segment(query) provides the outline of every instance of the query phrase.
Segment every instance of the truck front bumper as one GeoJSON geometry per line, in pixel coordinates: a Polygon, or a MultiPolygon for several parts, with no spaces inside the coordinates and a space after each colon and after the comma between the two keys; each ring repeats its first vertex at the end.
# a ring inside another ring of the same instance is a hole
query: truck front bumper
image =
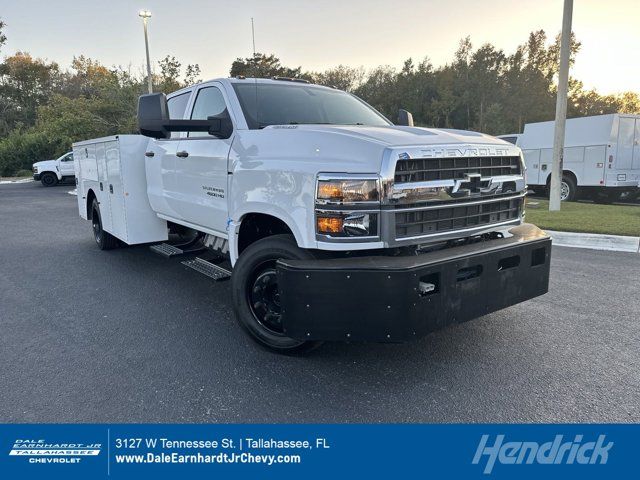
{"type": "Polygon", "coordinates": [[[33,179],[36,181],[40,181],[40,179],[41,177],[39,173],[34,173],[33,175],[33,179]]]}
{"type": "Polygon", "coordinates": [[[544,232],[529,223],[509,229],[511,237],[485,241],[414,256],[376,256],[318,260],[279,260],[278,271],[285,335],[295,339],[314,340],[400,342],[411,340],[454,323],[461,323],[544,294],[548,291],[551,248],[551,238],[544,232]]]}

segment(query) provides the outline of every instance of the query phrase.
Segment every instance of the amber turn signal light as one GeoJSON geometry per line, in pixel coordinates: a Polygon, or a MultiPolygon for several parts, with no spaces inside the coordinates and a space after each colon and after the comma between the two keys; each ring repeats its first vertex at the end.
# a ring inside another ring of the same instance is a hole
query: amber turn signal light
{"type": "Polygon", "coordinates": [[[337,217],[317,216],[317,232],[320,233],[329,234],[342,233],[343,229],[343,218],[337,217]]]}

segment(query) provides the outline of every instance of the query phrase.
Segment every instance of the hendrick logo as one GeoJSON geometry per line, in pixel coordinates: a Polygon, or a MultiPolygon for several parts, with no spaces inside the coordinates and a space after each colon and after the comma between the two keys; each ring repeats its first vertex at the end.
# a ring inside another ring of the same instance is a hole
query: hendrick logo
{"type": "Polygon", "coordinates": [[[479,464],[483,456],[487,456],[484,474],[491,474],[496,461],[501,464],[582,464],[606,464],[608,460],[608,454],[615,442],[607,442],[605,446],[606,435],[599,435],[596,441],[583,442],[583,435],[576,435],[573,441],[563,442],[563,435],[556,435],[554,440],[545,443],[514,441],[505,442],[505,435],[497,435],[492,445],[489,441],[490,435],[483,435],[471,464],[479,464]]]}

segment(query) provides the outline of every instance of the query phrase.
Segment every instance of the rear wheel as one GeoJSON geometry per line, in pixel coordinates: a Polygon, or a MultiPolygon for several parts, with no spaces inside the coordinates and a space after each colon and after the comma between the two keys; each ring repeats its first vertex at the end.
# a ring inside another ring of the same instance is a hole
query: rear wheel
{"type": "Polygon", "coordinates": [[[58,181],[57,177],[54,173],[50,172],[46,172],[41,175],[41,182],[43,186],[47,187],[51,187],[57,185],[58,181]]]}
{"type": "Polygon", "coordinates": [[[575,182],[571,176],[563,175],[561,182],[561,188],[560,192],[561,194],[561,201],[572,201],[576,199],[577,193],[577,186],[575,182]]]}
{"type": "Polygon", "coordinates": [[[118,243],[117,239],[103,229],[98,201],[94,198],[92,205],[92,227],[94,235],[94,238],[98,246],[102,250],[109,250],[117,247],[118,243]]]}
{"type": "Polygon", "coordinates": [[[233,302],[237,320],[253,339],[263,346],[280,353],[294,354],[306,352],[318,346],[320,342],[303,341],[287,337],[282,322],[283,315],[276,271],[277,259],[295,259],[302,260],[315,258],[310,252],[299,248],[291,235],[275,235],[257,241],[248,247],[239,258],[234,267],[232,278],[232,288],[233,302]]]}

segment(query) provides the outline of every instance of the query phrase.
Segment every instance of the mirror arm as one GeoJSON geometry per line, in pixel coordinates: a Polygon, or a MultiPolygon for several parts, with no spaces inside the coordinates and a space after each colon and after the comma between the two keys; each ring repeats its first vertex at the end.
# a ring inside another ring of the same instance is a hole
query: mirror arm
{"type": "Polygon", "coordinates": [[[171,132],[192,131],[197,131],[208,132],[211,127],[211,122],[208,120],[183,120],[174,119],[163,122],[163,126],[166,130],[171,132]]]}

